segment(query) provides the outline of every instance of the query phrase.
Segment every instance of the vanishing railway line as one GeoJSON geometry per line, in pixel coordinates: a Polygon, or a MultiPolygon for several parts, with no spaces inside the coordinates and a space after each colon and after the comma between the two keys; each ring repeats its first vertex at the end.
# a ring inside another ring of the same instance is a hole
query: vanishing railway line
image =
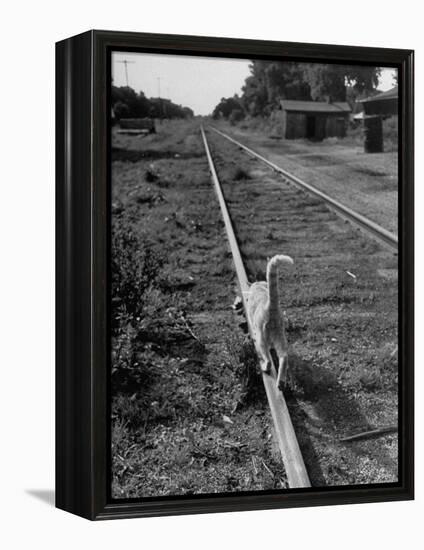
{"type": "MultiPolygon", "coordinates": [[[[272,366],[271,374],[262,373],[263,380],[273,420],[278,443],[287,475],[288,483],[291,488],[310,487],[310,482],[283,394],[276,388],[276,375],[275,370],[272,366]]],[[[248,279],[230,217],[217,174],[203,127],[200,127],[210,170],[220,206],[234,262],[244,307],[246,311],[245,294],[248,289],[248,279]]],[[[253,336],[252,327],[246,314],[250,334],[253,336]]]]}
{"type": "MultiPolygon", "coordinates": [[[[309,477],[283,393],[277,390],[275,369],[272,369],[271,374],[262,374],[264,384],[273,421],[276,437],[286,471],[289,488],[311,487],[309,477]]],[[[282,177],[284,183],[295,186],[323,201],[327,207],[339,216],[364,232],[393,252],[397,253],[398,245],[397,237],[383,228],[361,215],[284,170],[226,134],[210,126],[213,132],[231,142],[253,157],[259,160],[276,172],[282,177]]],[[[214,163],[204,128],[201,126],[201,133],[213,182],[218,198],[234,263],[241,295],[245,306],[245,293],[248,289],[248,279],[231,218],[214,163]]],[[[246,316],[250,333],[252,333],[247,314],[246,316]]]]}
{"type": "Polygon", "coordinates": [[[315,187],[305,182],[267,159],[250,148],[221,131],[211,126],[209,128],[217,134],[236,145],[252,157],[256,158],[279,174],[286,183],[292,184],[302,189],[308,193],[323,200],[327,206],[337,214],[380,242],[382,244],[397,252],[398,248],[398,237],[374,222],[319,190],[315,187]]]}

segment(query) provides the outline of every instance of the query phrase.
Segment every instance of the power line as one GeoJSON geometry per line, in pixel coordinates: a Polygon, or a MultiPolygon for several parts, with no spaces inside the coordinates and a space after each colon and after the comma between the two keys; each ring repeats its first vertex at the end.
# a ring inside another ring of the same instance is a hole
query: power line
{"type": "Polygon", "coordinates": [[[118,63],[120,63],[124,64],[125,70],[126,79],[126,83],[127,87],[129,87],[128,72],[127,64],[135,63],[135,61],[129,61],[125,59],[123,60],[118,61],[118,63]]]}
{"type": "Polygon", "coordinates": [[[161,86],[160,88],[161,81],[161,77],[157,77],[158,85],[158,90],[159,108],[159,118],[163,118],[163,107],[161,97],[161,86]]]}

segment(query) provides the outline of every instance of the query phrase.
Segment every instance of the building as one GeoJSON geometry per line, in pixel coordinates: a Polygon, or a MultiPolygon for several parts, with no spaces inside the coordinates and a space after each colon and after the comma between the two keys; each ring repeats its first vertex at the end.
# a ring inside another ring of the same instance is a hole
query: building
{"type": "Polygon", "coordinates": [[[377,115],[382,116],[391,116],[398,115],[398,88],[397,86],[387,91],[358,101],[363,104],[365,116],[373,116],[377,115]]]}
{"type": "Polygon", "coordinates": [[[351,109],[347,102],[319,102],[313,101],[281,100],[280,105],[280,115],[283,128],[283,137],[287,139],[307,138],[313,140],[321,140],[328,137],[345,137],[351,109]]]}
{"type": "Polygon", "coordinates": [[[364,150],[368,153],[376,153],[383,152],[384,146],[383,125],[382,121],[389,117],[398,115],[398,88],[397,86],[387,91],[358,101],[362,104],[364,111],[364,150]]]}

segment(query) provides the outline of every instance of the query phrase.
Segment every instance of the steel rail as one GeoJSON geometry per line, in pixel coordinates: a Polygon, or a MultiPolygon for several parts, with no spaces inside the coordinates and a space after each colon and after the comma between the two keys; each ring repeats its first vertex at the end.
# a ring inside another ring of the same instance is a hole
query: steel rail
{"type": "MultiPolygon", "coordinates": [[[[262,373],[262,377],[265,388],[278,443],[287,476],[289,488],[298,488],[311,486],[304,462],[283,393],[276,388],[276,374],[273,365],[270,374],[262,373]]],[[[246,294],[249,288],[249,283],[230,216],[215,167],[204,130],[201,125],[201,133],[211,174],[221,211],[236,271],[250,334],[255,344],[256,351],[256,343],[253,337],[253,330],[247,314],[246,303],[246,294]]]]}
{"type": "Polygon", "coordinates": [[[280,167],[245,145],[212,126],[208,126],[211,130],[228,140],[242,149],[250,155],[260,160],[282,176],[287,183],[291,183],[313,195],[322,199],[335,212],[344,219],[352,223],[394,251],[398,252],[398,237],[364,216],[344,205],[338,201],[280,167]]]}

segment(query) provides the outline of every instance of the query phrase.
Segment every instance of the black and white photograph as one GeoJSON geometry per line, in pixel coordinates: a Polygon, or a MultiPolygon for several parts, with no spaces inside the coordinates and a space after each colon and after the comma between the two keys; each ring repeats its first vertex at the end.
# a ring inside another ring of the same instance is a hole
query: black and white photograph
{"type": "Polygon", "coordinates": [[[419,467],[424,457],[422,381],[420,334],[424,295],[421,291],[424,187],[423,157],[422,104],[424,77],[414,61],[423,57],[424,36],[418,3],[359,0],[351,5],[331,2],[198,2],[191,0],[154,2],[75,0],[71,3],[21,1],[3,9],[2,192],[2,389],[2,537],[4,548],[53,550],[144,548],[158,550],[266,550],[283,545],[290,550],[414,549],[422,531],[424,483],[419,467]]]}
{"type": "Polygon", "coordinates": [[[109,102],[110,240],[109,330],[110,334],[110,492],[112,500],[220,494],[279,493],[301,488],[338,488],[389,485],[399,482],[399,358],[398,219],[399,145],[398,70],[389,66],[175,55],[115,50],[111,55],[109,102]]]}

